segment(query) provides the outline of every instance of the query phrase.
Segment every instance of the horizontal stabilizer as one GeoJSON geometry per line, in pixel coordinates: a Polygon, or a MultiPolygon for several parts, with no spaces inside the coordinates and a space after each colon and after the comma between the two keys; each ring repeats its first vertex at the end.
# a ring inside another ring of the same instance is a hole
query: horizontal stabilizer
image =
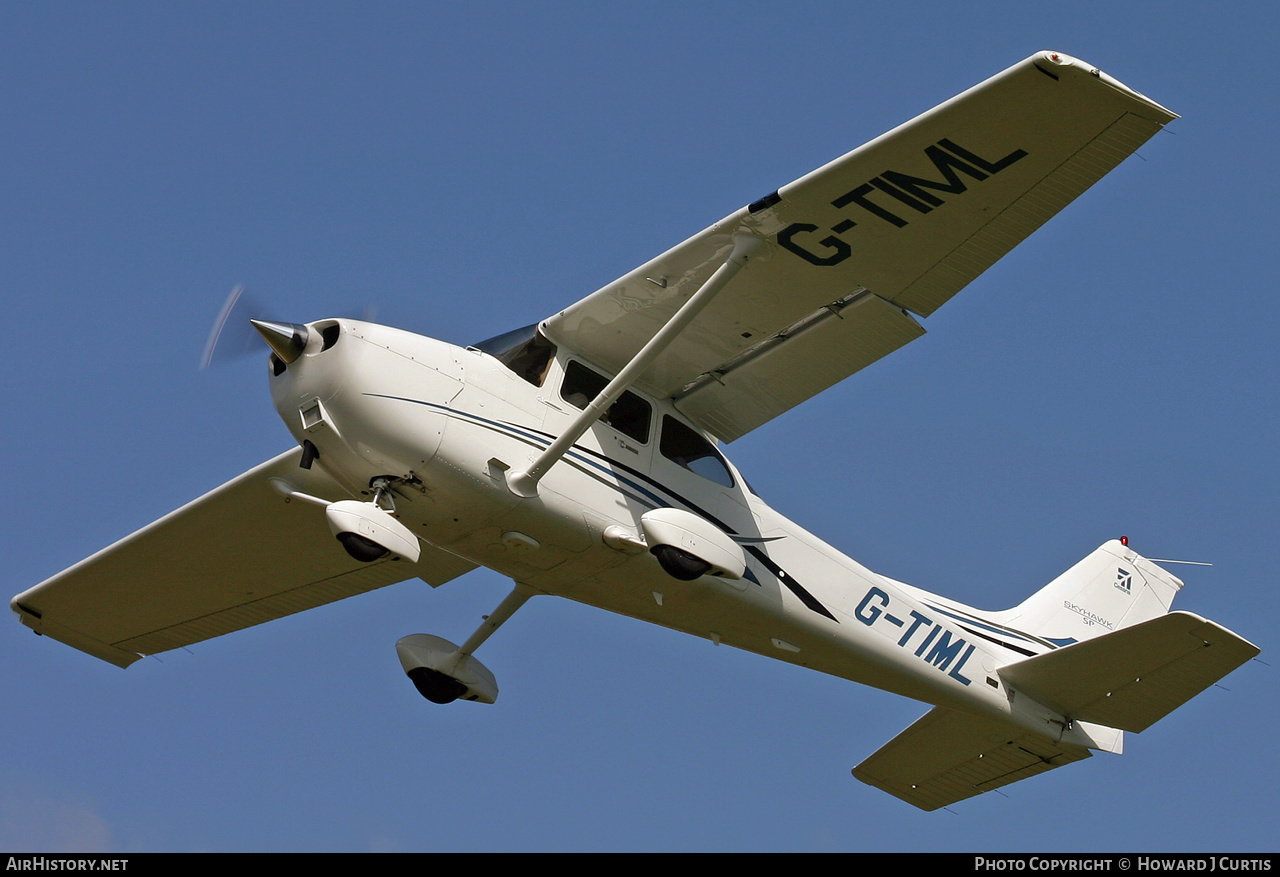
{"type": "Polygon", "coordinates": [[[858,779],[922,809],[933,810],[1091,756],[1087,747],[1056,742],[1001,720],[935,707],[851,771],[858,779]]]}
{"type": "Polygon", "coordinates": [[[998,672],[1009,686],[1069,718],[1137,732],[1146,728],[1259,653],[1260,649],[1225,628],[1191,613],[1175,612],[1151,620],[1001,668],[998,672]]]}

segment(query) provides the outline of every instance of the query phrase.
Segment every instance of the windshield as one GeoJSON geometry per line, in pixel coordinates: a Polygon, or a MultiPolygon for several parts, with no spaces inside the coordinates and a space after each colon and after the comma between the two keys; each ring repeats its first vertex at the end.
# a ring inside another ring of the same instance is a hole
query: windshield
{"type": "Polygon", "coordinates": [[[542,386],[557,348],[539,332],[536,323],[482,341],[471,346],[496,358],[521,378],[536,386],[542,386]]]}

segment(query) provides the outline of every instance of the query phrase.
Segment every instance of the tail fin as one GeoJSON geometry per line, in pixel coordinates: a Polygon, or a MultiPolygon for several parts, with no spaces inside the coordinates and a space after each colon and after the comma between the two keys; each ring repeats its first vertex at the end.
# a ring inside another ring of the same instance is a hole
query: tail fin
{"type": "Polygon", "coordinates": [[[1115,539],[1104,544],[1005,615],[1006,622],[1057,645],[1065,645],[1090,639],[1164,615],[1169,611],[1174,597],[1183,586],[1182,581],[1115,539]]]}

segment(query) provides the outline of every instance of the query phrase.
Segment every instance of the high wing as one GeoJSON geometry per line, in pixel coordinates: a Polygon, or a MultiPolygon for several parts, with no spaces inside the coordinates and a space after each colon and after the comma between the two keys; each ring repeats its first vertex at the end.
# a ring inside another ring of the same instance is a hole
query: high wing
{"type": "Polygon", "coordinates": [[[293,449],[260,465],[14,598],[10,606],[28,627],[123,668],[143,656],[184,646],[415,577],[437,586],[475,568],[474,564],[424,543],[418,563],[388,560],[365,564],[352,559],[330,535],[321,510],[308,503],[290,502],[269,483],[272,477],[286,478],[297,491],[344,499],[346,492],[319,468],[299,469],[300,449],[293,449]]]}
{"type": "Polygon", "coordinates": [[[730,442],[924,333],[911,314],[927,316],[1136,149],[1177,115],[1076,58],[1044,51],[733,214],[541,323],[543,334],[605,370],[617,373],[727,257],[734,234],[746,230],[765,241],[750,263],[638,379],[637,387],[659,398],[670,398],[693,423],[730,442]]]}

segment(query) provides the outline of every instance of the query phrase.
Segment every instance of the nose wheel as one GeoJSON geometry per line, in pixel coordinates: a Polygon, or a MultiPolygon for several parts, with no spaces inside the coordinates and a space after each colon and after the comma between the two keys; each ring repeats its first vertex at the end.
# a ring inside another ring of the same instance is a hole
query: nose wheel
{"type": "Polygon", "coordinates": [[[397,642],[396,647],[402,667],[421,695],[432,703],[445,704],[459,699],[492,704],[499,693],[493,673],[471,654],[500,626],[508,619],[536,592],[524,585],[518,584],[461,647],[440,637],[424,634],[406,636],[397,642]]]}
{"type": "MultiPolygon", "coordinates": [[[[438,704],[447,704],[467,695],[470,687],[458,679],[443,672],[424,666],[418,666],[406,672],[420,694],[429,701],[438,704]]],[[[478,695],[467,699],[482,700],[478,695]]],[[[492,697],[496,698],[496,683],[492,697]]],[[[401,648],[399,642],[396,647],[401,648]]]]}

